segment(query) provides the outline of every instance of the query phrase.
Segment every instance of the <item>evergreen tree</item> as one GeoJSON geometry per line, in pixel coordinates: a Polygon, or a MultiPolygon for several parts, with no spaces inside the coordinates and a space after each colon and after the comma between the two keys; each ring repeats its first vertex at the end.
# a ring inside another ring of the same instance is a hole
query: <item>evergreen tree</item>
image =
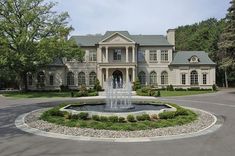
{"type": "Polygon", "coordinates": [[[235,67],[235,0],[233,0],[229,3],[231,3],[231,6],[228,10],[228,11],[225,22],[226,22],[226,26],[225,26],[223,31],[220,37],[220,40],[218,44],[219,48],[219,52],[218,54],[221,61],[220,66],[220,68],[224,70],[225,76],[225,83],[227,88],[228,86],[228,74],[227,76],[228,71],[234,69],[235,67]]]}

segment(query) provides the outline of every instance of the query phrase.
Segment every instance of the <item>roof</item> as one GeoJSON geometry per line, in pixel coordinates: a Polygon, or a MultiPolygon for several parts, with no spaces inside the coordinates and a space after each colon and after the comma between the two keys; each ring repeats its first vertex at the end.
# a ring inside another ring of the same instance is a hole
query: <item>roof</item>
{"type": "Polygon", "coordinates": [[[176,53],[173,59],[173,60],[170,65],[189,65],[191,64],[196,65],[194,64],[203,65],[216,65],[216,63],[215,63],[209,58],[208,54],[204,51],[180,51],[176,53]],[[199,60],[199,62],[195,63],[190,63],[189,60],[192,56],[197,56],[199,60]]]}
{"type": "Polygon", "coordinates": [[[154,46],[152,45],[161,46],[172,46],[167,40],[165,36],[161,35],[132,35],[133,40],[139,44],[143,46],[154,46]]]}
{"type": "Polygon", "coordinates": [[[118,33],[132,40],[141,46],[173,46],[167,40],[165,36],[161,35],[130,35],[128,31],[105,31],[107,32],[103,35],[95,35],[77,36],[73,36],[69,39],[74,39],[79,46],[94,46],[100,42],[101,41],[116,33],[118,33]]]}
{"type": "Polygon", "coordinates": [[[57,58],[55,59],[54,60],[51,64],[48,65],[51,66],[65,66],[65,65],[62,59],[58,58],[57,58]]]}

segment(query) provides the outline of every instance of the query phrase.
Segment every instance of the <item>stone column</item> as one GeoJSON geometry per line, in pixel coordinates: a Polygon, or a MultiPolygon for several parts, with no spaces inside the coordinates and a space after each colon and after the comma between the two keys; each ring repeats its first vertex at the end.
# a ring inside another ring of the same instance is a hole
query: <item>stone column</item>
{"type": "Polygon", "coordinates": [[[97,61],[98,63],[102,62],[102,48],[99,46],[97,50],[97,61]]]}
{"type": "Polygon", "coordinates": [[[135,70],[135,68],[132,68],[132,81],[135,82],[136,75],[135,70]]]}
{"type": "Polygon", "coordinates": [[[108,46],[105,47],[106,51],[106,61],[108,64],[108,46]]]}
{"type": "Polygon", "coordinates": [[[106,68],[106,83],[109,77],[109,72],[108,74],[109,68],[106,68]]]}
{"type": "Polygon", "coordinates": [[[132,61],[134,64],[135,60],[135,47],[133,45],[132,50],[132,61]]]}
{"type": "Polygon", "coordinates": [[[129,55],[128,48],[130,47],[126,46],[126,61],[128,64],[129,60],[129,55]]]}
{"type": "Polygon", "coordinates": [[[130,81],[129,80],[129,68],[126,68],[126,82],[130,81]]]}

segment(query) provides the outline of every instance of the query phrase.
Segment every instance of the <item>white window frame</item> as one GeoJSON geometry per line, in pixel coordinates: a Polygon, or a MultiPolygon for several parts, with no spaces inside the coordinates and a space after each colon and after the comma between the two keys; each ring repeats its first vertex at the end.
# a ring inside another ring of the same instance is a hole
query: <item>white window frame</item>
{"type": "Polygon", "coordinates": [[[149,53],[149,58],[150,62],[157,62],[157,50],[150,50],[149,53]]]}
{"type": "Polygon", "coordinates": [[[97,55],[96,51],[89,51],[89,62],[96,62],[97,60],[97,55]]]}
{"type": "Polygon", "coordinates": [[[164,62],[168,62],[169,61],[169,57],[168,59],[169,55],[169,51],[167,50],[161,50],[161,61],[164,62]]]}

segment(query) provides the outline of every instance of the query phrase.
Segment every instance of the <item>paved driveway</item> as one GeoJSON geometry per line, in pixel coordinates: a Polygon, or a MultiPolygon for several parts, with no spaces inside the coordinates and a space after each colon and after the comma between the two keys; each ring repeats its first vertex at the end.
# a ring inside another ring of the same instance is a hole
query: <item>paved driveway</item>
{"type": "MultiPolygon", "coordinates": [[[[48,107],[57,104],[59,99],[17,99],[17,100],[0,97],[0,156],[37,156],[41,155],[60,156],[118,156],[198,156],[233,156],[235,153],[235,90],[224,90],[217,93],[203,95],[189,96],[191,97],[160,98],[163,100],[180,104],[185,106],[189,106],[206,110],[225,117],[224,125],[217,131],[208,135],[191,138],[168,141],[164,141],[144,143],[117,143],[97,142],[75,141],[50,138],[42,137],[26,133],[19,130],[14,126],[14,121],[20,114],[25,113],[38,108],[48,107]]],[[[65,101],[70,99],[61,99],[65,101]]]]}

